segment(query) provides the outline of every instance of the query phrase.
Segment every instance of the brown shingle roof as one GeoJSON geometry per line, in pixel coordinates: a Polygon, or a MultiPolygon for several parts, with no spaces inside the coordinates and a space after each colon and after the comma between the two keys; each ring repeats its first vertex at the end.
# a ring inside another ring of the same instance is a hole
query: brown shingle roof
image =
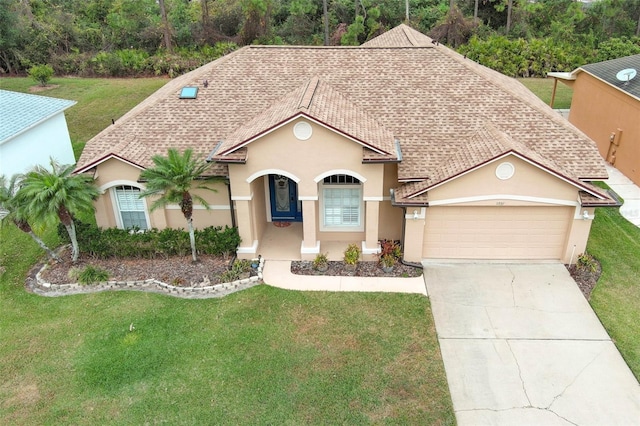
{"type": "Polygon", "coordinates": [[[462,174],[505,155],[511,153],[515,154],[539,167],[555,174],[578,187],[597,196],[607,198],[606,194],[596,187],[583,182],[571,172],[558,165],[551,159],[540,155],[525,145],[514,140],[505,133],[499,130],[493,125],[487,122],[482,128],[472,134],[464,146],[455,152],[438,167],[434,169],[432,174],[425,180],[405,185],[395,189],[395,199],[397,203],[407,203],[426,202],[424,194],[430,189],[462,174]]]}
{"type": "MultiPolygon", "coordinates": [[[[313,114],[324,115],[337,129],[385,151],[395,138],[400,141],[403,155],[398,171],[400,181],[419,181],[431,177],[457,153],[463,152],[472,135],[489,123],[526,148],[547,159],[579,179],[599,180],[608,177],[594,142],[564,120],[517,81],[475,63],[443,46],[431,44],[429,38],[405,26],[400,26],[359,47],[248,46],[175,79],[87,143],[78,164],[79,169],[86,168],[118,147],[117,154],[143,167],[149,167],[153,154],[163,154],[171,147],[182,149],[188,147],[205,156],[210,155],[220,141],[242,141],[250,134],[268,128],[273,113],[273,122],[285,116],[281,111],[290,95],[317,76],[323,97],[311,96],[311,108],[318,107],[313,114]],[[186,85],[199,87],[197,99],[179,99],[180,88],[186,85]],[[256,125],[245,136],[240,129],[252,122],[256,125]],[[353,131],[353,127],[366,122],[366,126],[353,131]]],[[[468,153],[468,163],[482,160],[477,150],[468,153]]],[[[217,173],[226,173],[225,168],[219,164],[214,166],[217,173]]]]}
{"type": "Polygon", "coordinates": [[[213,158],[219,161],[225,161],[225,157],[276,127],[299,116],[305,116],[339,132],[356,141],[385,158],[396,159],[394,138],[392,133],[381,124],[370,114],[362,110],[327,84],[314,77],[295,90],[276,102],[257,116],[244,123],[230,135],[222,144],[213,158]]]}

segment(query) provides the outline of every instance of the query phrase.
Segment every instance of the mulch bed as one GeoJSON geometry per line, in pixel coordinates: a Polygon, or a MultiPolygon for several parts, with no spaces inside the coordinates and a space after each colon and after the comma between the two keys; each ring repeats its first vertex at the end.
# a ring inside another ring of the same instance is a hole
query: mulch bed
{"type": "Polygon", "coordinates": [[[65,249],[61,256],[64,262],[51,264],[42,274],[43,279],[52,284],[65,284],[75,282],[68,275],[72,267],[81,269],[89,265],[103,269],[109,272],[109,280],[120,281],[126,281],[154,279],[176,286],[187,286],[205,281],[205,275],[213,285],[220,283],[219,276],[228,269],[230,260],[219,256],[199,255],[197,263],[192,263],[191,255],[184,257],[174,257],[151,259],[95,259],[81,254],[76,265],[71,262],[70,250],[65,249]]]}
{"type": "MultiPolygon", "coordinates": [[[[197,263],[192,263],[191,256],[150,259],[95,259],[82,254],[77,264],[72,264],[69,250],[65,249],[60,255],[65,262],[50,264],[41,277],[51,284],[65,284],[73,282],[69,275],[69,271],[73,268],[83,268],[89,265],[101,268],[109,272],[109,279],[122,281],[156,279],[174,285],[182,285],[186,286],[204,281],[205,276],[214,284],[220,283],[219,276],[228,269],[230,260],[219,256],[199,255],[197,263]]],[[[328,270],[324,272],[314,271],[312,261],[292,261],[291,266],[291,273],[299,275],[356,276],[365,277],[414,277],[422,275],[422,269],[400,264],[396,264],[392,272],[386,274],[376,261],[367,261],[359,262],[355,272],[345,268],[344,262],[338,261],[330,261],[328,270]]],[[[575,265],[565,265],[587,300],[600,277],[602,271],[600,263],[595,260],[596,270],[592,271],[588,268],[575,265]]]]}
{"type": "Polygon", "coordinates": [[[380,277],[414,277],[422,275],[422,269],[400,264],[395,265],[392,272],[386,273],[382,270],[378,263],[374,261],[363,261],[359,262],[355,271],[351,271],[345,268],[345,263],[341,261],[328,261],[329,269],[324,272],[320,272],[313,269],[313,263],[310,261],[293,261],[291,264],[291,273],[299,275],[317,275],[340,276],[380,277]]]}
{"type": "Polygon", "coordinates": [[[597,281],[602,273],[602,269],[600,264],[597,260],[593,259],[594,263],[596,266],[594,271],[587,267],[581,266],[577,264],[569,265],[565,265],[570,274],[575,281],[587,300],[589,300],[592,291],[596,285],[597,281]]]}

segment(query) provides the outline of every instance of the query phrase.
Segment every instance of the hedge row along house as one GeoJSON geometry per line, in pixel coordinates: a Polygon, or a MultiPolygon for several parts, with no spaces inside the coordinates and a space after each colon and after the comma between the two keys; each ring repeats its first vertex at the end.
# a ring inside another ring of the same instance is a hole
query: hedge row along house
{"type": "Polygon", "coordinates": [[[210,161],[210,175],[226,176],[228,184],[219,184],[217,193],[201,193],[209,202],[209,208],[196,210],[193,223],[198,227],[224,225],[237,226],[242,240],[237,253],[241,257],[309,259],[322,252],[340,253],[350,243],[358,242],[365,257],[377,254],[380,239],[401,240],[406,261],[429,259],[536,259],[568,262],[584,251],[596,207],[617,203],[609,194],[590,183],[608,178],[594,142],[562,118],[517,81],[475,63],[403,24],[357,47],[275,46],[247,46],[170,82],[87,143],[77,166],[77,173],[92,173],[104,194],[96,201],[98,225],[104,227],[183,227],[184,220],[177,205],[149,212],[147,200],[137,197],[146,184],[139,180],[140,171],[152,165],[151,157],[173,148],[191,148],[210,161]]]}

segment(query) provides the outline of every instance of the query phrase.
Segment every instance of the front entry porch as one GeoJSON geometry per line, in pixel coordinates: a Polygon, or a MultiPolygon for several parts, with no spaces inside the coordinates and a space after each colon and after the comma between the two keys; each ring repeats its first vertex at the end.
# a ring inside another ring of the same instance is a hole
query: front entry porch
{"type": "MultiPolygon", "coordinates": [[[[276,226],[275,223],[268,223],[262,236],[259,241],[258,254],[267,260],[302,260],[301,255],[301,246],[303,238],[303,224],[300,222],[293,222],[288,226],[276,226]]],[[[343,254],[349,243],[344,241],[324,241],[320,243],[320,252],[327,254],[330,261],[339,261],[343,259],[343,254]]],[[[370,260],[366,254],[363,259],[370,260]]],[[[354,241],[354,243],[361,244],[354,241]]]]}

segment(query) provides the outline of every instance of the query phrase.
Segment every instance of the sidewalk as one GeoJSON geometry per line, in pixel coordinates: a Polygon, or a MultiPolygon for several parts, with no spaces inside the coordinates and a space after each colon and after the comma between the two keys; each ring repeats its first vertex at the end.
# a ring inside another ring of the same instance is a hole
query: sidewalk
{"type": "Polygon", "coordinates": [[[609,175],[609,179],[605,181],[614,191],[624,199],[624,203],[620,208],[621,215],[635,225],[640,227],[640,188],[613,166],[606,164],[607,170],[609,175]]]}
{"type": "Polygon", "coordinates": [[[427,295],[424,276],[410,278],[368,277],[315,276],[291,274],[291,261],[267,260],[264,265],[263,274],[263,281],[268,285],[284,289],[295,290],[320,291],[376,292],[413,293],[427,295]]]}

